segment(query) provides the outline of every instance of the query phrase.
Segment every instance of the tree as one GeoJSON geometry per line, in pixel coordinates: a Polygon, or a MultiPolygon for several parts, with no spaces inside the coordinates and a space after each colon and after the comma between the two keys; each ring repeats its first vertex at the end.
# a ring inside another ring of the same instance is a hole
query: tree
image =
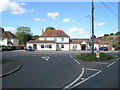
{"type": "Polygon", "coordinates": [[[45,30],[45,32],[49,30],[57,30],[53,27],[47,27],[45,30]]]}
{"type": "Polygon", "coordinates": [[[18,27],[17,29],[16,36],[18,37],[19,41],[19,45],[26,45],[26,42],[32,39],[31,29],[28,27],[18,27]]]}
{"type": "Polygon", "coordinates": [[[104,38],[105,37],[109,36],[109,34],[104,34],[104,38]]]}
{"type": "Polygon", "coordinates": [[[112,35],[114,35],[114,33],[109,34],[112,35]]]}
{"type": "Polygon", "coordinates": [[[35,40],[39,38],[39,35],[34,35],[36,36],[33,36],[34,41],[35,40]]]}
{"type": "Polygon", "coordinates": [[[120,35],[120,31],[115,34],[116,35],[120,35]]]}

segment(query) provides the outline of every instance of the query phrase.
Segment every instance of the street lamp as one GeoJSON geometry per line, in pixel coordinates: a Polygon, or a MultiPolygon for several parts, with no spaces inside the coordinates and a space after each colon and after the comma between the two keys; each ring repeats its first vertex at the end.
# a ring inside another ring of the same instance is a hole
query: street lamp
{"type": "Polygon", "coordinates": [[[89,15],[85,16],[88,17],[90,20],[90,40],[89,40],[90,52],[91,54],[91,16],[89,15]]]}

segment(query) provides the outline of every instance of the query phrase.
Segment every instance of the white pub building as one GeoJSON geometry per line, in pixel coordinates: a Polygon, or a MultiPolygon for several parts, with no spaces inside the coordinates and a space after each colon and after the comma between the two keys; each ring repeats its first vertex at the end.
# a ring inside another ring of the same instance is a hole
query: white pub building
{"type": "MultiPolygon", "coordinates": [[[[77,50],[88,50],[90,48],[88,40],[90,39],[70,39],[70,38],[64,31],[60,30],[49,30],[45,32],[42,32],[42,35],[36,40],[31,40],[27,42],[27,47],[31,46],[32,47],[37,50],[47,50],[62,51],[77,50]]],[[[99,47],[98,43],[94,43],[96,44],[94,45],[97,50],[99,47]]]]}

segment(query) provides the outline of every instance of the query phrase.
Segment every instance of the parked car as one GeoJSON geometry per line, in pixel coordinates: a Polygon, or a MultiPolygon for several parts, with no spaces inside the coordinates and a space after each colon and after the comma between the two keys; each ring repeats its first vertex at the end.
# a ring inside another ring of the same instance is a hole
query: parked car
{"type": "Polygon", "coordinates": [[[34,48],[33,48],[30,46],[26,48],[26,51],[35,51],[34,48]]]}
{"type": "Polygon", "coordinates": [[[99,50],[106,51],[108,51],[108,48],[106,47],[102,47],[100,48],[99,49],[99,50]]]}
{"type": "Polygon", "coordinates": [[[8,47],[6,46],[0,46],[0,51],[7,51],[8,49],[8,47]]]}

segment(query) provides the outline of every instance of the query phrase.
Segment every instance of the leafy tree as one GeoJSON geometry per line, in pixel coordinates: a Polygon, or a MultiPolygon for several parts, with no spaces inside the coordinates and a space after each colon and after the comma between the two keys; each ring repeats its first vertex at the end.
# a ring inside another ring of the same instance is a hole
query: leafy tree
{"type": "Polygon", "coordinates": [[[112,35],[114,35],[114,33],[109,34],[112,35]]]}
{"type": "Polygon", "coordinates": [[[120,31],[115,34],[116,35],[120,35],[120,31]]]}
{"type": "Polygon", "coordinates": [[[32,39],[31,29],[28,27],[18,27],[17,29],[16,36],[18,37],[19,41],[19,45],[26,45],[26,42],[32,39]]]}
{"type": "Polygon", "coordinates": [[[39,38],[39,35],[34,35],[36,36],[33,36],[34,41],[35,40],[39,38]]]}
{"type": "Polygon", "coordinates": [[[57,30],[53,27],[47,27],[45,30],[45,32],[49,30],[57,30]]]}
{"type": "Polygon", "coordinates": [[[115,43],[114,41],[113,46],[115,49],[116,50],[120,50],[120,43],[116,42],[115,43]]]}
{"type": "Polygon", "coordinates": [[[109,34],[104,34],[104,38],[105,37],[109,36],[109,34]]]}

